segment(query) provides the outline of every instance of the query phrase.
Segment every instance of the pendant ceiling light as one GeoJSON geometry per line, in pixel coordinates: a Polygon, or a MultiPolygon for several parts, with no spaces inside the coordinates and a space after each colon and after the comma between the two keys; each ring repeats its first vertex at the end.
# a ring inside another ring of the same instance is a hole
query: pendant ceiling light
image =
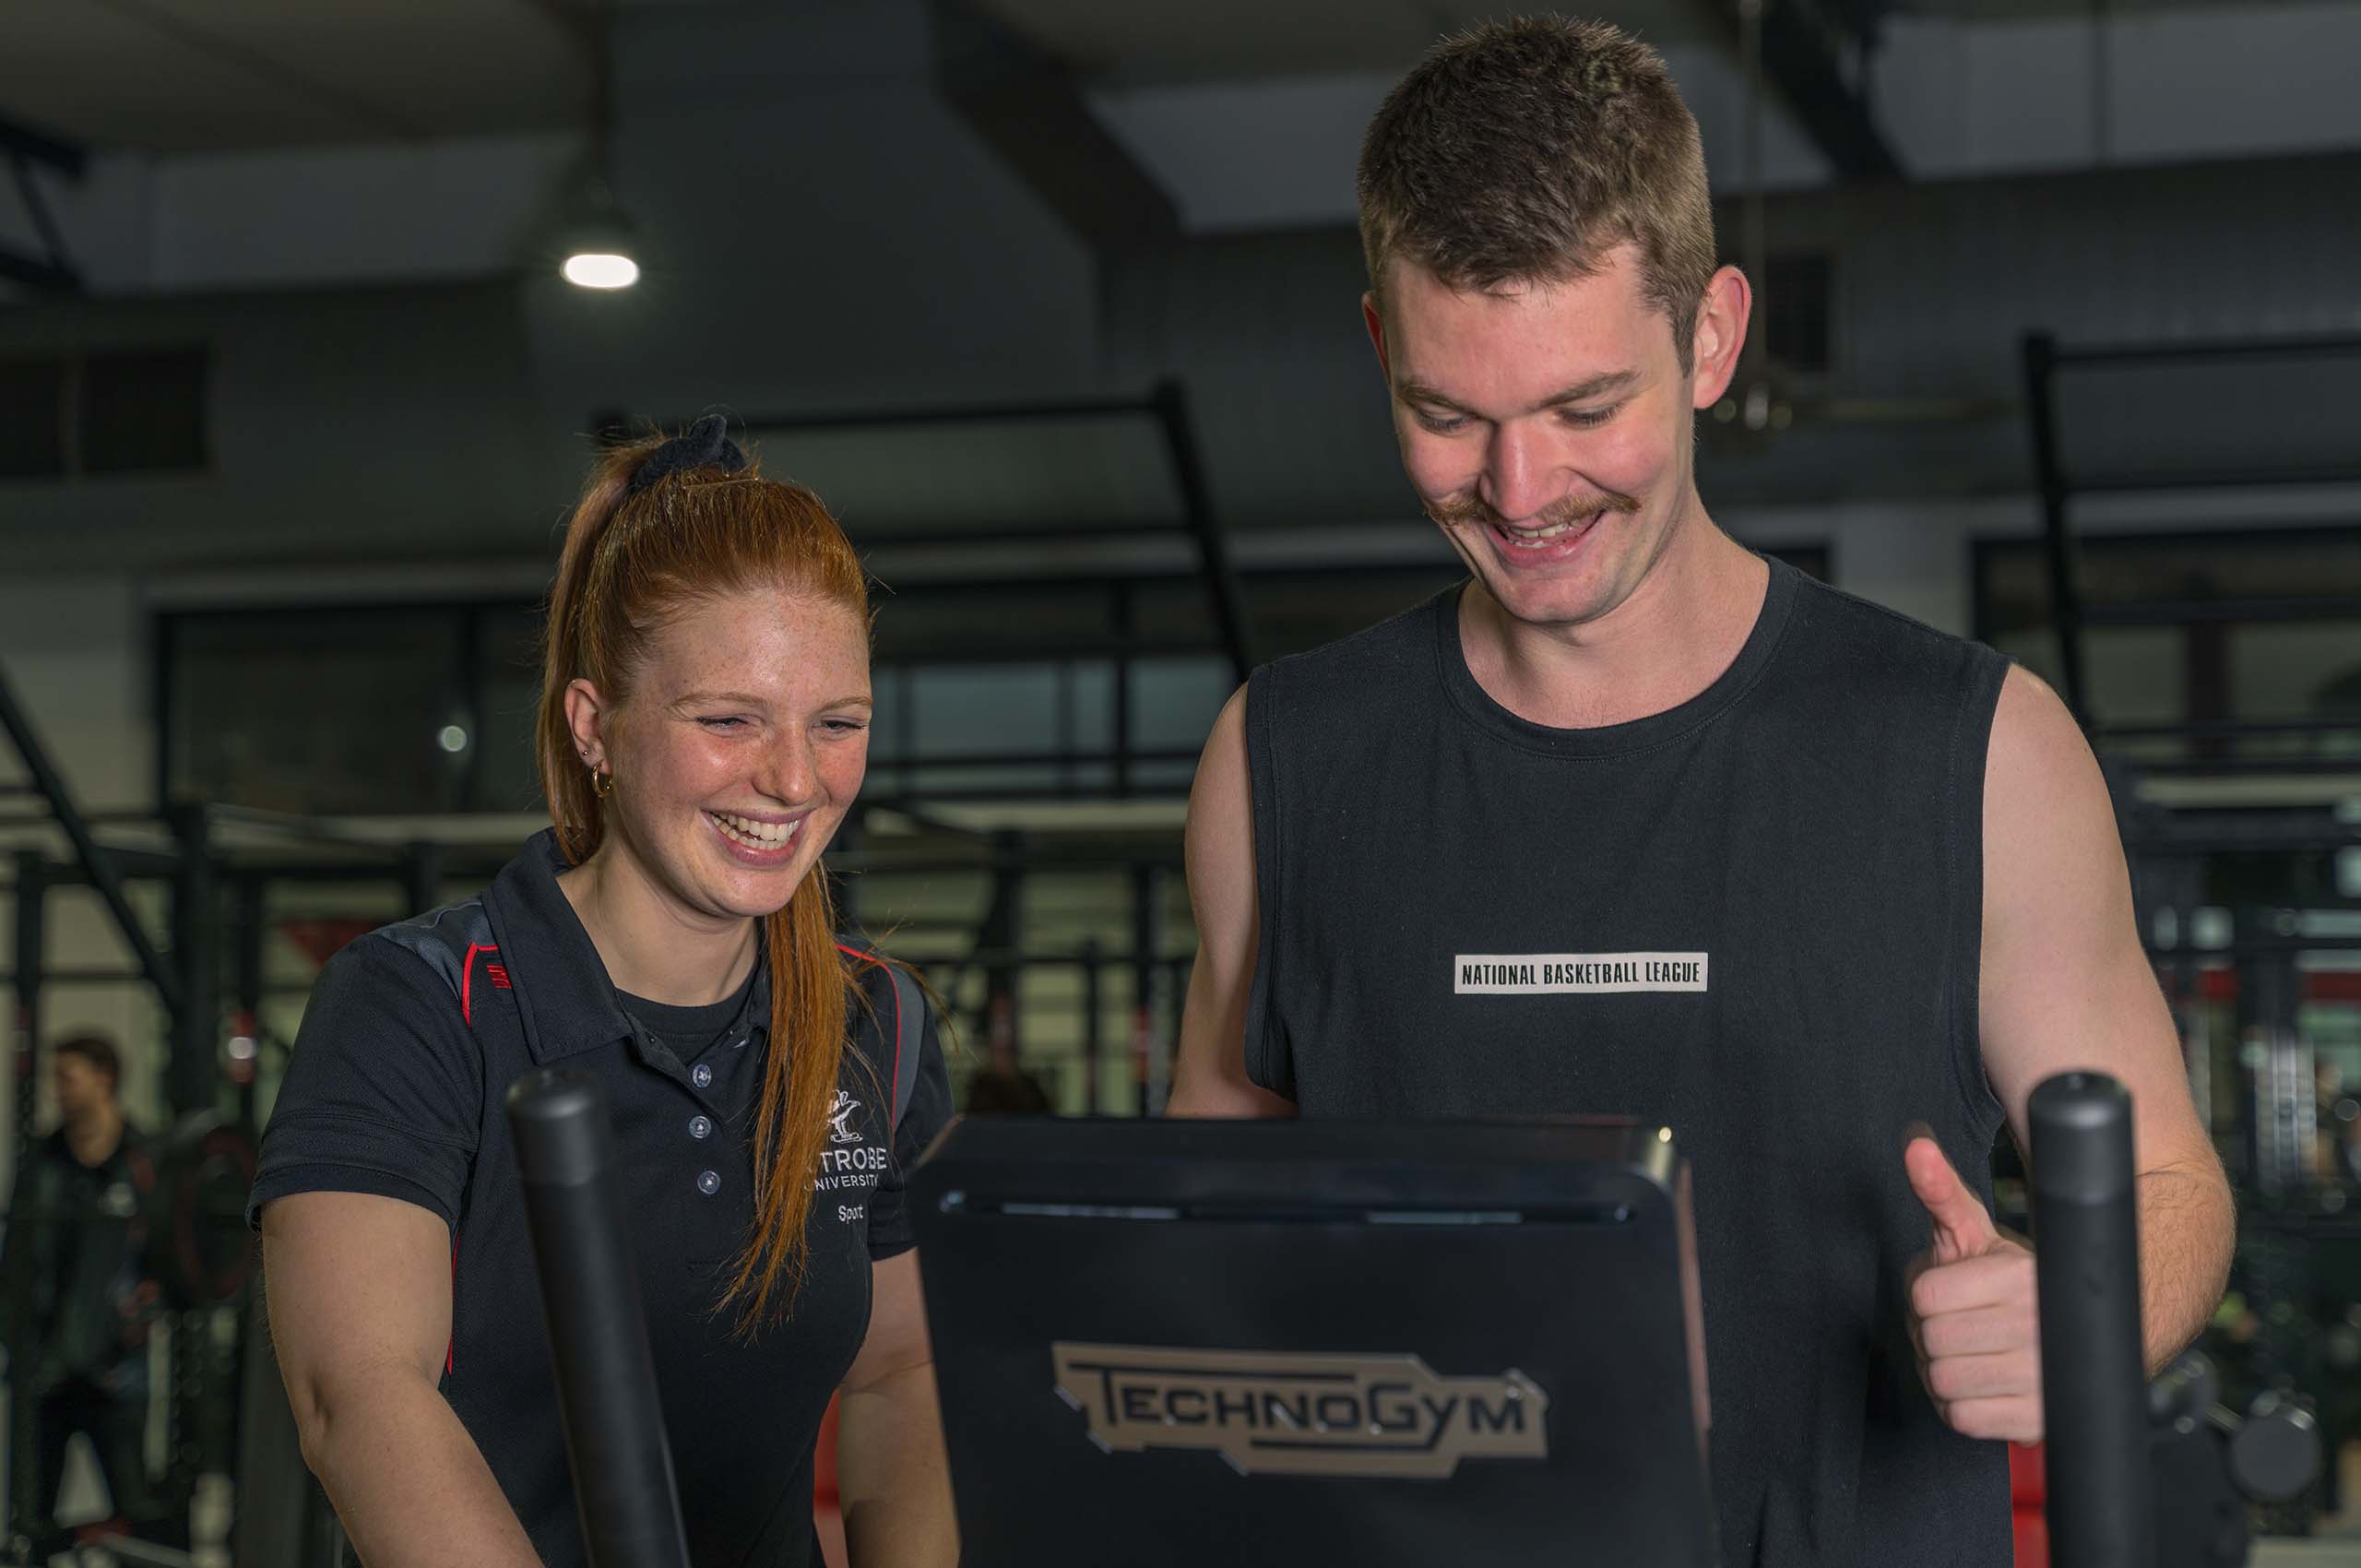
{"type": "Polygon", "coordinates": [[[572,200],[559,235],[560,274],[570,283],[587,290],[612,291],[629,288],[640,279],[639,234],[613,191],[613,100],[611,58],[611,24],[602,6],[587,18],[593,71],[591,144],[586,169],[575,178],[572,200]]]}
{"type": "Polygon", "coordinates": [[[585,289],[613,290],[628,288],[639,279],[637,232],[604,181],[594,177],[583,181],[576,213],[568,222],[563,235],[561,275],[569,282],[585,289]]]}

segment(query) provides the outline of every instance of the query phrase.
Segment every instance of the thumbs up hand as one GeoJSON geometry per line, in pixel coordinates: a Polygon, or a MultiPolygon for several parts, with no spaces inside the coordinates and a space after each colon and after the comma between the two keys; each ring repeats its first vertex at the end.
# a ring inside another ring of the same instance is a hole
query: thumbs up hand
{"type": "Polygon", "coordinates": [[[1931,1137],[1912,1139],[1903,1155],[1909,1180],[1932,1225],[1931,1246],[1909,1268],[1910,1324],[1923,1383],[1939,1413],[1952,1429],[1966,1436],[2030,1443],[2041,1442],[2044,1427],[2034,1253],[2023,1242],[2001,1232],[1931,1137]]]}

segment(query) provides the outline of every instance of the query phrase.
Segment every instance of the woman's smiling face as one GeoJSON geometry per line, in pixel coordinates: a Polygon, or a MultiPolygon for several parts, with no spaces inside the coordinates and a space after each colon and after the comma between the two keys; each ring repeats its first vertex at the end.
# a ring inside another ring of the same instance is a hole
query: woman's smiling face
{"type": "Polygon", "coordinates": [[[856,611],[826,599],[782,588],[761,588],[691,601],[655,630],[623,709],[601,707],[595,721],[600,771],[613,772],[613,791],[605,802],[606,852],[625,855],[688,923],[710,926],[765,915],[784,907],[833,837],[865,778],[871,705],[868,624],[856,611]]]}

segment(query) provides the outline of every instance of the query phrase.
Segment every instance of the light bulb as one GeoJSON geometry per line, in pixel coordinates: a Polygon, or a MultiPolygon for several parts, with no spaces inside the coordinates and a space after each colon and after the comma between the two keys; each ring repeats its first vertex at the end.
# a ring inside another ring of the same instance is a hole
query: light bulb
{"type": "Polygon", "coordinates": [[[568,256],[562,266],[562,274],[567,281],[583,288],[603,290],[616,290],[629,287],[636,282],[640,275],[639,266],[630,256],[617,253],[582,252],[568,256]]]}

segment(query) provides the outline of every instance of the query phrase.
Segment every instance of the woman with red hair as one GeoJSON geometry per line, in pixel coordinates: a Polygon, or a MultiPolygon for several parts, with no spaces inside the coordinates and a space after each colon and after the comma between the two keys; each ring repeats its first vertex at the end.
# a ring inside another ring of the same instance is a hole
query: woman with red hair
{"type": "Polygon", "coordinates": [[[272,1335],[311,1465],[369,1568],[571,1568],[584,1559],[502,1095],[522,1072],[557,1064],[597,1075],[607,1099],[693,1562],[765,1568],[813,1563],[813,1446],[831,1396],[843,1388],[838,1475],[853,1563],[952,1564],[957,1553],[902,1180],[951,1108],[931,1011],[883,959],[837,934],[822,853],[862,784],[871,712],[865,574],[840,528],[811,492],[764,479],[713,417],[675,439],[620,448],[599,463],[571,521],[550,604],[536,747],[552,822],[481,895],[358,939],[322,971],[266,1140],[251,1207],[263,1233],[272,1335]]]}

